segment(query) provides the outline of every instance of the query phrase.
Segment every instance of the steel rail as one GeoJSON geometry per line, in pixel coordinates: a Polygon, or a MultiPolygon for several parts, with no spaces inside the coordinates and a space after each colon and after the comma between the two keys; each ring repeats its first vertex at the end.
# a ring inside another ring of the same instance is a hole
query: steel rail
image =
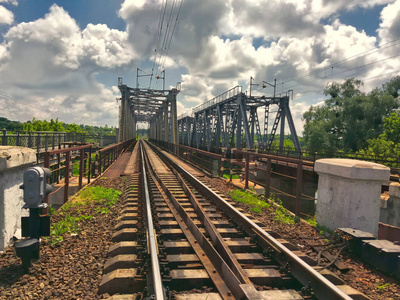
{"type": "Polygon", "coordinates": [[[171,167],[172,172],[173,172],[183,189],[186,195],[192,204],[200,220],[205,227],[212,241],[213,245],[229,267],[236,276],[238,280],[242,284],[247,286],[243,286],[243,287],[248,295],[251,291],[252,300],[257,297],[262,298],[258,293],[256,289],[248,277],[230,249],[207,214],[197,198],[185,182],[183,178],[178,171],[174,169],[168,161],[164,159],[164,157],[160,156],[161,160],[163,160],[166,165],[171,167]]]}
{"type": "Polygon", "coordinates": [[[145,211],[147,227],[148,235],[148,243],[151,261],[154,294],[156,300],[162,300],[166,299],[163,289],[162,283],[162,279],[160,270],[160,266],[158,258],[158,248],[156,239],[155,228],[154,230],[151,208],[149,190],[148,192],[147,176],[146,169],[144,161],[143,147],[141,143],[141,153],[143,177],[144,186],[145,202],[145,211]]]}
{"type": "Polygon", "coordinates": [[[311,283],[311,286],[318,299],[330,300],[343,299],[349,300],[353,299],[342,291],[331,282],[320,274],[286,247],[279,242],[264,230],[213,191],[199,180],[178,164],[174,162],[166,156],[164,156],[174,168],[180,170],[184,177],[196,187],[205,191],[211,196],[210,198],[223,210],[239,224],[249,233],[256,234],[259,242],[263,245],[268,246],[274,250],[277,254],[275,258],[281,263],[284,264],[286,260],[291,270],[291,274],[300,282],[305,286],[311,283]],[[285,257],[283,259],[279,257],[285,257]]]}
{"type": "Polygon", "coordinates": [[[208,257],[215,270],[205,269],[209,275],[213,280],[214,275],[213,273],[217,272],[224,283],[217,281],[218,282],[213,281],[223,299],[229,299],[233,296],[237,299],[262,299],[252,284],[244,283],[238,279],[232,270],[211,243],[204,235],[185,210],[158,175],[153,170],[152,172],[153,176],[162,188],[165,193],[182,220],[184,221],[191,234],[194,236],[201,248],[208,257]],[[226,293],[224,289],[225,284],[229,288],[231,295],[226,293]]]}

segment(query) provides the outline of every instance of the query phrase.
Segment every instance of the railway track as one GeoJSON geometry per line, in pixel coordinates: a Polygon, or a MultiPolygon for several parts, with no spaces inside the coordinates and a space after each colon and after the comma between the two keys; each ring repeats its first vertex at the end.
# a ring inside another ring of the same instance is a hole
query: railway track
{"type": "Polygon", "coordinates": [[[154,299],[347,299],[368,299],[347,286],[331,273],[325,270],[322,275],[305,261],[312,261],[299,252],[288,250],[296,248],[284,240],[275,238],[273,233],[261,223],[236,207],[233,201],[225,199],[216,191],[209,187],[182,167],[171,156],[141,140],[136,146],[133,154],[137,157],[135,174],[127,177],[124,195],[124,207],[113,238],[116,243],[109,252],[110,259],[106,263],[98,294],[114,295],[110,299],[140,299],[148,297],[154,299]]]}

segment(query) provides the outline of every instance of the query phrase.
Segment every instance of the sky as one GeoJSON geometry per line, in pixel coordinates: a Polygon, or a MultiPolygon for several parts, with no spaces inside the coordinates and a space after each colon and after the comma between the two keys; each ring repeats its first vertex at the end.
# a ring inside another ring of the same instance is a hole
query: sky
{"type": "Polygon", "coordinates": [[[53,118],[68,123],[116,126],[118,121],[119,92],[116,79],[122,76],[124,84],[135,88],[137,71],[139,74],[139,87],[161,89],[163,80],[155,78],[164,70],[166,87],[171,88],[181,81],[181,91],[178,97],[178,114],[191,112],[191,108],[212,98],[237,85],[241,85],[244,91],[249,91],[250,77],[254,78],[253,94],[272,96],[273,90],[268,84],[263,88],[263,81],[273,84],[276,78],[278,94],[285,94],[290,90],[294,91],[290,106],[297,130],[301,136],[303,128],[302,114],[312,105],[321,105],[324,99],[323,90],[330,82],[341,82],[350,77],[356,77],[364,82],[363,90],[367,92],[400,74],[400,0],[184,0],[92,0],[70,1],[24,0],[0,0],[0,117],[18,121],[53,118]]]}

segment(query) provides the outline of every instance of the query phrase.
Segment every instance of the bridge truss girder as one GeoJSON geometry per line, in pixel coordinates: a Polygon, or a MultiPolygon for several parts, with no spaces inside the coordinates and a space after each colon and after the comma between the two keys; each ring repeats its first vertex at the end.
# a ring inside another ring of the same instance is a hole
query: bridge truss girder
{"type": "Polygon", "coordinates": [[[178,120],[179,138],[179,143],[210,151],[217,151],[220,147],[229,148],[243,148],[254,149],[257,140],[259,150],[260,149],[270,150],[280,124],[280,138],[279,143],[280,151],[284,150],[283,149],[286,121],[288,125],[293,143],[296,150],[300,153],[301,149],[289,106],[289,96],[277,97],[253,96],[249,97],[245,94],[241,92],[241,88],[235,87],[235,88],[193,109],[193,117],[186,115],[180,116],[178,120]],[[274,122],[269,133],[268,126],[271,106],[277,106],[277,110],[274,122]],[[264,109],[264,123],[260,124],[259,111],[264,109]]]}
{"type": "Polygon", "coordinates": [[[129,139],[136,138],[136,124],[139,122],[145,122],[150,124],[148,135],[151,138],[176,144],[178,143],[177,112],[176,97],[179,92],[177,89],[163,90],[132,88],[122,84],[122,79],[118,78],[118,86],[122,95],[121,99],[119,129],[119,141],[124,141],[129,139]]]}

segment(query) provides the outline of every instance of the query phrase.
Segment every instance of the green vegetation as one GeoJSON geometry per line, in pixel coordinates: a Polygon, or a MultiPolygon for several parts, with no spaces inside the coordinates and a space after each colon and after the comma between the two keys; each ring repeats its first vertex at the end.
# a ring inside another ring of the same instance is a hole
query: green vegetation
{"type": "Polygon", "coordinates": [[[287,213],[287,210],[280,206],[275,208],[275,216],[274,220],[279,222],[283,224],[295,224],[295,217],[287,213]]]}
{"type": "Polygon", "coordinates": [[[383,290],[387,288],[388,287],[390,283],[383,284],[382,282],[382,285],[379,281],[377,284],[378,291],[379,290],[383,290]]]}
{"type": "Polygon", "coordinates": [[[273,194],[271,192],[270,196],[270,200],[275,203],[278,204],[274,207],[275,209],[275,216],[274,220],[283,224],[295,224],[296,222],[296,217],[290,214],[283,206],[282,201],[273,194]]]}
{"type": "Polygon", "coordinates": [[[99,135],[103,136],[108,135],[115,135],[115,127],[109,127],[106,124],[104,127],[100,126],[79,125],[74,123],[70,123],[70,124],[58,121],[58,119],[52,119],[49,121],[45,120],[41,120],[34,118],[30,121],[25,122],[23,123],[9,120],[5,118],[1,117],[0,120],[0,129],[6,129],[9,131],[44,131],[67,132],[80,133],[84,134],[93,135],[99,135]]]}
{"type": "Polygon", "coordinates": [[[391,165],[390,161],[398,161],[398,157],[400,153],[400,114],[398,111],[391,113],[389,117],[384,118],[383,123],[384,132],[380,134],[378,138],[367,140],[368,146],[364,149],[358,151],[359,154],[384,156],[389,162],[388,165],[392,167],[400,167],[397,165],[391,165]]]}
{"type": "Polygon", "coordinates": [[[308,217],[303,219],[311,225],[315,227],[318,227],[318,225],[315,219],[315,216],[314,218],[308,217]]]}
{"type": "Polygon", "coordinates": [[[51,245],[56,246],[63,241],[65,233],[66,234],[79,234],[81,230],[80,226],[80,222],[83,220],[89,220],[93,218],[93,216],[91,215],[82,215],[78,217],[74,217],[69,214],[68,213],[65,217],[58,222],[51,225],[50,235],[51,239],[51,245]]]}
{"type": "Polygon", "coordinates": [[[63,205],[57,215],[62,217],[60,221],[51,224],[50,238],[49,239],[52,245],[56,246],[63,241],[65,234],[79,234],[81,230],[81,222],[84,220],[91,220],[95,216],[82,214],[83,210],[91,205],[97,205],[94,209],[96,214],[107,214],[109,211],[109,207],[113,206],[118,200],[121,192],[114,189],[108,189],[100,186],[88,187],[82,190],[75,199],[72,200],[63,205]]]}
{"type": "Polygon", "coordinates": [[[108,214],[109,211],[107,207],[96,207],[95,210],[97,214],[108,214]]]}
{"type": "Polygon", "coordinates": [[[104,204],[107,206],[111,206],[115,204],[118,200],[121,193],[120,191],[114,189],[110,189],[99,186],[95,186],[97,187],[89,187],[85,189],[80,192],[77,198],[79,201],[88,203],[92,201],[96,204],[104,204]]]}
{"type": "Polygon", "coordinates": [[[369,153],[387,153],[387,151],[379,148],[381,142],[387,143],[383,148],[388,149],[392,149],[398,153],[398,149],[393,145],[388,145],[387,141],[393,141],[394,144],[398,144],[400,135],[398,129],[400,126],[400,115],[392,112],[400,106],[397,99],[400,86],[400,76],[396,76],[380,88],[376,88],[367,94],[361,91],[362,82],[354,78],[347,79],[344,83],[332,83],[325,88],[324,95],[331,97],[325,101],[324,105],[319,106],[313,106],[302,116],[305,122],[304,131],[304,140],[308,150],[321,152],[344,151],[353,153],[364,150],[369,153]],[[382,137],[382,140],[375,140],[382,137]]]}
{"type": "MultiPolygon", "coordinates": [[[[230,179],[230,174],[223,174],[223,178],[230,179]]],[[[239,175],[232,175],[232,179],[239,179],[239,175]]]]}
{"type": "Polygon", "coordinates": [[[252,211],[259,213],[261,212],[263,208],[267,208],[271,206],[266,202],[258,198],[255,194],[245,190],[235,189],[230,192],[230,195],[235,201],[240,202],[246,204],[250,206],[252,211]]]}
{"type": "Polygon", "coordinates": [[[13,130],[22,130],[22,123],[20,122],[15,121],[11,121],[6,118],[2,117],[0,117],[0,129],[13,130]]]}

